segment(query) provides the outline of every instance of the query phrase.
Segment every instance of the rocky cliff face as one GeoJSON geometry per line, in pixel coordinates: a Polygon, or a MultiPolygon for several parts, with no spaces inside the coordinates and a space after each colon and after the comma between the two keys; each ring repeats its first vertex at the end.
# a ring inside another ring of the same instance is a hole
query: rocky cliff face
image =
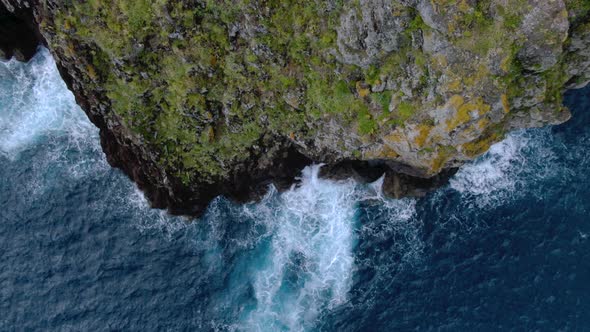
{"type": "MultiPolygon", "coordinates": [[[[61,74],[92,121],[100,128],[103,147],[111,164],[120,168],[139,184],[155,207],[168,208],[174,213],[200,214],[212,197],[222,194],[243,202],[261,194],[270,182],[282,189],[290,185],[303,166],[313,161],[327,163],[323,174],[334,177],[353,176],[367,182],[385,173],[385,191],[395,197],[419,195],[444,182],[456,167],[486,151],[509,130],[559,123],[570,117],[561,102],[563,89],[583,87],[590,79],[590,3],[584,0],[328,0],[324,1],[226,0],[138,0],[36,1],[2,0],[4,7],[0,13],[0,33],[16,26],[2,22],[20,22],[19,32],[47,44],[57,61],[61,74]]],[[[4,38],[0,44],[6,55],[26,48],[4,38]]]]}

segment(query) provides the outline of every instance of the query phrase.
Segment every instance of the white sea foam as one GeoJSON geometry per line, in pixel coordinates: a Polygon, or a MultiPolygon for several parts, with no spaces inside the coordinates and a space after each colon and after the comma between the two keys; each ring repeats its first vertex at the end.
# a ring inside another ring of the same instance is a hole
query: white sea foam
{"type": "Polygon", "coordinates": [[[97,131],[76,104],[73,96],[59,75],[54,61],[46,49],[41,49],[29,63],[24,64],[13,59],[6,62],[0,62],[0,153],[12,158],[20,151],[26,148],[42,136],[46,135],[57,136],[67,135],[72,145],[79,145],[81,141],[87,142],[89,134],[96,138],[97,131]]]}
{"type": "MultiPolygon", "coordinates": [[[[408,223],[415,213],[414,200],[389,200],[382,197],[378,182],[369,187],[360,185],[351,180],[345,181],[335,181],[318,178],[319,165],[304,168],[299,186],[279,195],[274,189],[260,203],[243,206],[243,215],[266,228],[267,232],[256,239],[269,238],[267,255],[252,263],[255,267],[251,279],[257,306],[245,315],[238,330],[265,331],[286,330],[299,331],[311,329],[321,313],[346,303],[355,269],[355,246],[360,237],[375,237],[391,235],[405,228],[407,235],[408,223]],[[380,222],[370,219],[366,225],[359,225],[359,204],[364,203],[369,204],[381,203],[380,222]]],[[[421,243],[419,239],[410,236],[406,240],[421,243]]]]}
{"type": "Polygon", "coordinates": [[[473,162],[462,167],[459,171],[450,181],[450,187],[462,194],[467,203],[472,203],[474,208],[492,208],[525,194],[529,195],[533,194],[523,187],[525,183],[529,187],[537,181],[555,175],[556,157],[551,148],[554,142],[547,142],[553,138],[547,129],[537,129],[511,133],[502,141],[491,146],[488,152],[473,162]]]}
{"type": "Polygon", "coordinates": [[[166,210],[156,209],[152,209],[148,201],[143,193],[135,184],[130,183],[128,184],[132,189],[122,191],[123,196],[119,201],[127,203],[122,207],[133,213],[134,226],[142,232],[155,229],[160,231],[165,236],[169,239],[179,231],[184,230],[189,225],[188,220],[182,217],[175,217],[168,214],[166,210]]]}
{"type": "Polygon", "coordinates": [[[262,331],[277,330],[301,330],[309,326],[319,314],[322,309],[329,309],[345,302],[351,285],[354,262],[353,250],[355,241],[354,231],[355,225],[355,185],[352,181],[338,182],[318,179],[319,165],[304,169],[300,186],[281,195],[272,194],[259,204],[245,207],[247,213],[270,229],[272,233],[268,255],[263,261],[253,277],[254,294],[258,305],[245,319],[246,329],[262,331]]]}
{"type": "MultiPolygon", "coordinates": [[[[18,62],[14,59],[0,63],[0,155],[12,160],[17,159],[21,152],[41,142],[45,143],[47,152],[42,164],[38,165],[39,171],[60,165],[68,168],[67,176],[76,179],[110,170],[101,150],[98,137],[98,129],[92,125],[81,109],[77,106],[73,95],[67,88],[60,76],[53,59],[46,49],[40,48],[38,53],[27,63],[18,62]]],[[[41,190],[45,185],[39,185],[41,190]]]]}
{"type": "Polygon", "coordinates": [[[23,152],[30,149],[36,154],[35,163],[26,165],[30,170],[28,174],[28,181],[22,184],[21,190],[27,193],[25,197],[32,204],[51,188],[62,185],[65,179],[79,179],[110,170],[99,146],[98,132],[75,102],[74,97],[60,77],[55,63],[47,50],[42,48],[28,63],[19,62],[13,59],[8,61],[0,61],[0,158],[5,158],[16,163],[23,152]],[[33,149],[39,144],[43,144],[43,149],[33,149]]]}

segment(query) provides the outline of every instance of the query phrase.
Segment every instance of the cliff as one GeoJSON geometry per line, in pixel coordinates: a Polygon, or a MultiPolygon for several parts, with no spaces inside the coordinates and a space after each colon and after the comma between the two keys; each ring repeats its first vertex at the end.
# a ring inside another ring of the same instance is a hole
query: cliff
{"type": "Polygon", "coordinates": [[[590,81],[590,2],[582,0],[334,0],[318,1],[197,0],[41,1],[0,0],[0,48],[7,57],[16,54],[25,59],[31,55],[31,45],[46,44],[54,55],[61,74],[88,117],[101,129],[101,142],[110,164],[121,169],[142,187],[154,207],[167,208],[173,213],[199,215],[213,197],[222,194],[241,202],[260,196],[271,182],[283,189],[292,184],[300,169],[311,162],[324,162],[323,175],[338,178],[352,176],[368,182],[385,173],[384,191],[392,196],[422,195],[442,183],[463,163],[479,156],[511,130],[560,123],[569,119],[569,112],[561,103],[564,89],[582,87],[590,81]]]}

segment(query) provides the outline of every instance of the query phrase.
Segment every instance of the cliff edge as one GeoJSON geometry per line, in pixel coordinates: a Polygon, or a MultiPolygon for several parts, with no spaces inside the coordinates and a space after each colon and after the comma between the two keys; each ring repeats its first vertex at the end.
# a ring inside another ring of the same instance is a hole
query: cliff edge
{"type": "Polygon", "coordinates": [[[480,155],[510,130],[565,122],[571,115],[561,102],[565,89],[582,87],[590,81],[590,2],[582,0],[332,0],[321,1],[231,0],[121,0],[51,1],[0,0],[0,49],[5,57],[30,58],[36,45],[45,44],[53,54],[61,74],[80,106],[100,129],[102,146],[110,164],[123,170],[143,190],[154,207],[167,208],[174,214],[200,215],[214,196],[223,195],[241,202],[261,196],[271,182],[280,189],[289,188],[305,164],[324,162],[323,174],[334,178],[351,177],[370,182],[385,173],[384,192],[394,197],[419,196],[444,183],[458,166],[480,155]]]}

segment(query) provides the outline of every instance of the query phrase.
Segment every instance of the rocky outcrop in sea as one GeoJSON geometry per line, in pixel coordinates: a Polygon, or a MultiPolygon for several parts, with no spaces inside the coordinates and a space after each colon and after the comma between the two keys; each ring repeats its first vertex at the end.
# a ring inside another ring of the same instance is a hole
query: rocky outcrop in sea
{"type": "Polygon", "coordinates": [[[291,186],[302,168],[311,163],[323,163],[322,176],[336,178],[353,177],[361,181],[374,181],[385,173],[383,191],[393,197],[420,196],[445,183],[459,166],[477,157],[511,130],[562,123],[571,116],[561,102],[564,90],[583,87],[590,81],[590,3],[582,0],[397,0],[301,1],[203,0],[46,1],[0,0],[0,49],[5,57],[31,58],[37,45],[47,45],[56,60],[60,74],[92,122],[100,129],[101,143],[110,164],[123,170],[144,192],[154,207],[167,208],[174,214],[200,215],[214,196],[224,195],[239,202],[255,199],[265,193],[270,183],[282,190],[291,186]]]}

